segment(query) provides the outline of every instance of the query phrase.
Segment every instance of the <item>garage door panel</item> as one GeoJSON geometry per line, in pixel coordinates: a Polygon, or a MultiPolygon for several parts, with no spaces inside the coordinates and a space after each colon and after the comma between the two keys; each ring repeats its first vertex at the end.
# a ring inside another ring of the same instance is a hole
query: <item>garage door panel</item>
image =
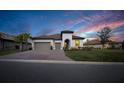
{"type": "Polygon", "coordinates": [[[42,51],[45,50],[50,50],[50,42],[35,42],[34,44],[35,50],[41,51],[40,50],[42,51]]]}
{"type": "Polygon", "coordinates": [[[55,43],[55,47],[56,49],[60,49],[61,47],[61,43],[55,43]]]}

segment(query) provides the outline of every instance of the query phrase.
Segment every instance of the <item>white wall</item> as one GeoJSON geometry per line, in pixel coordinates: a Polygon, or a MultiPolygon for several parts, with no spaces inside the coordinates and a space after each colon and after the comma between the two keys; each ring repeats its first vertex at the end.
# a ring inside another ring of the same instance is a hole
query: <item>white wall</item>
{"type": "Polygon", "coordinates": [[[75,48],[75,40],[72,40],[72,47],[75,48]]]}
{"type": "Polygon", "coordinates": [[[80,47],[83,47],[83,40],[80,40],[80,47]]]}
{"type": "Polygon", "coordinates": [[[72,45],[72,33],[63,33],[62,36],[62,48],[61,46],[62,50],[64,46],[64,41],[67,39],[71,40],[70,41],[70,46],[69,46],[71,49],[72,45]]]}
{"type": "Polygon", "coordinates": [[[54,42],[59,43],[61,43],[62,40],[54,40],[54,42]]]}
{"type": "MultiPolygon", "coordinates": [[[[83,47],[83,40],[82,40],[77,39],[78,40],[79,40],[79,44],[80,42],[79,47],[83,47]]],[[[72,40],[72,47],[75,48],[76,46],[75,41],[77,40],[75,39],[76,40],[72,40]]]]}

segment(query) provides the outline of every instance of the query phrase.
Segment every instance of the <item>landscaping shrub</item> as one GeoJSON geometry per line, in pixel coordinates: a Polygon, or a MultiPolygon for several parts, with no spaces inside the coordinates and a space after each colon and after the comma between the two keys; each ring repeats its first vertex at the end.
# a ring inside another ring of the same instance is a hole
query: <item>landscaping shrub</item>
{"type": "Polygon", "coordinates": [[[94,48],[92,47],[85,47],[83,48],[82,49],[82,50],[86,51],[90,51],[94,48]]]}

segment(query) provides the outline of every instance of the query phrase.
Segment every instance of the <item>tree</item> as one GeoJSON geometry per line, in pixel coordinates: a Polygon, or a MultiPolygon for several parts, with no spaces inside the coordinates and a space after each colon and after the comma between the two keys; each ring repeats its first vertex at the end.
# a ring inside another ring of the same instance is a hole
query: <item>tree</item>
{"type": "MultiPolygon", "coordinates": [[[[16,39],[16,41],[20,43],[20,51],[23,51],[23,43],[26,42],[26,44],[28,44],[28,38],[32,37],[31,36],[30,33],[24,33],[17,35],[15,39],[16,39]]],[[[27,45],[26,46],[27,49],[27,45]]]]}
{"type": "Polygon", "coordinates": [[[104,45],[110,40],[108,39],[112,36],[110,34],[112,30],[108,27],[104,27],[101,31],[97,32],[97,36],[99,36],[100,40],[101,43],[103,48],[104,48],[104,45]]]}
{"type": "Polygon", "coordinates": [[[16,36],[15,39],[18,43],[19,41],[20,46],[19,47],[20,51],[23,51],[23,43],[24,41],[23,34],[20,34],[16,36]]]}
{"type": "Polygon", "coordinates": [[[26,43],[26,49],[28,49],[28,39],[31,38],[31,34],[29,33],[23,33],[24,39],[24,40],[26,43]]]}

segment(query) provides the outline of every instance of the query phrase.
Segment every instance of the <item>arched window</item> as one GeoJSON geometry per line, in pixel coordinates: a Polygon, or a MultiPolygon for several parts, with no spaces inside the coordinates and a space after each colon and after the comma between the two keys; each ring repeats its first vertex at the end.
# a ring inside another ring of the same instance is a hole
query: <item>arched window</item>
{"type": "Polygon", "coordinates": [[[79,40],[75,40],[75,46],[78,48],[80,44],[80,41],[79,40]]]}

